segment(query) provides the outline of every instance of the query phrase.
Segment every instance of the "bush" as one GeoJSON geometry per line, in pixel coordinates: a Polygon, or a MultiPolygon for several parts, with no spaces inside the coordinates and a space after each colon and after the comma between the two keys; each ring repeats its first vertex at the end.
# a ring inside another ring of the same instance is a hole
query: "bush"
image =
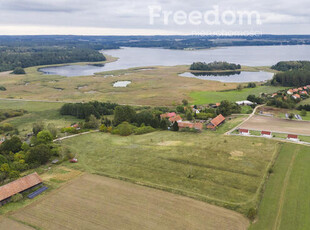
{"type": "Polygon", "coordinates": [[[4,86],[0,86],[0,91],[6,91],[6,88],[4,86]]]}
{"type": "Polygon", "coordinates": [[[135,127],[127,122],[123,122],[122,124],[118,125],[116,129],[118,130],[119,134],[119,135],[124,136],[128,136],[134,133],[135,129],[135,127]]]}
{"type": "Polygon", "coordinates": [[[12,73],[15,74],[25,74],[26,73],[24,69],[20,67],[16,67],[12,73]]]}
{"type": "Polygon", "coordinates": [[[139,135],[149,133],[156,131],[157,130],[150,126],[141,126],[143,127],[136,128],[135,131],[135,135],[139,135]]]}
{"type": "Polygon", "coordinates": [[[20,193],[16,193],[18,194],[13,195],[11,199],[12,202],[17,202],[22,200],[23,199],[23,195],[20,193]]]}
{"type": "Polygon", "coordinates": [[[65,127],[67,128],[62,128],[61,131],[61,133],[66,133],[77,134],[78,132],[78,130],[76,128],[72,127],[65,127]]]}
{"type": "Polygon", "coordinates": [[[302,111],[301,109],[300,115],[303,116],[307,116],[307,111],[303,109],[302,111]]]}
{"type": "Polygon", "coordinates": [[[250,208],[248,211],[247,216],[252,222],[256,217],[257,213],[257,210],[254,208],[250,208]]]}

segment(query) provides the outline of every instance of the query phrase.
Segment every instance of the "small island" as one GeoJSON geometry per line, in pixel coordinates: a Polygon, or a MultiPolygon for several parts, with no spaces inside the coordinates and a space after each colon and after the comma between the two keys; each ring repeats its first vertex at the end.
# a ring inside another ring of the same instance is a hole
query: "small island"
{"type": "Polygon", "coordinates": [[[236,64],[225,62],[219,62],[215,61],[210,63],[200,62],[195,62],[190,66],[190,70],[208,71],[218,71],[235,70],[239,70],[241,69],[241,65],[240,64],[236,64]]]}

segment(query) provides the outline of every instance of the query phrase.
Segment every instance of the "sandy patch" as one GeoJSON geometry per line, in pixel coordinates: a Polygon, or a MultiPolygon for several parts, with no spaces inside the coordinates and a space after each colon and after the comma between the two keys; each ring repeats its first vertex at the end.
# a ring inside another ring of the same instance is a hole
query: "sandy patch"
{"type": "Polygon", "coordinates": [[[179,141],[166,141],[158,143],[159,146],[177,146],[181,144],[183,142],[179,141]]]}

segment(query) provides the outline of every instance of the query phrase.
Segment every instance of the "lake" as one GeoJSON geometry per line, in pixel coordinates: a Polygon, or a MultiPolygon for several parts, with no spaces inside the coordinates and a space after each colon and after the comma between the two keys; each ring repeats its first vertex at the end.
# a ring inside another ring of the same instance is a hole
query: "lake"
{"type": "Polygon", "coordinates": [[[262,71],[258,72],[251,72],[244,71],[240,72],[224,72],[220,73],[200,72],[186,72],[178,76],[184,77],[195,78],[205,80],[210,80],[223,82],[232,83],[254,82],[258,82],[265,81],[272,79],[273,75],[273,73],[266,72],[262,71]]]}
{"type": "Polygon", "coordinates": [[[39,70],[47,74],[55,74],[69,77],[76,76],[87,76],[99,72],[131,68],[135,67],[156,66],[162,65],[164,66],[189,65],[194,62],[200,61],[204,62],[225,61],[248,66],[270,66],[280,61],[299,60],[310,60],[310,45],[299,45],[297,46],[251,46],[227,47],[190,51],[186,50],[174,50],[154,48],[124,48],[116,50],[109,50],[101,51],[105,54],[120,58],[116,62],[108,63],[103,66],[85,65],[86,66],[76,65],[71,65],[52,67],[42,68],[39,70]]]}

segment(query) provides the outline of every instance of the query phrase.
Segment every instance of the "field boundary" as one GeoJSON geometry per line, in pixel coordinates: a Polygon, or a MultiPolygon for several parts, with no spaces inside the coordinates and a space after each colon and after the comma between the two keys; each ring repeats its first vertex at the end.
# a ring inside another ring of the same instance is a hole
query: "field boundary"
{"type": "Polygon", "coordinates": [[[285,196],[291,173],[294,166],[294,163],[300,149],[299,147],[297,148],[296,148],[289,165],[287,172],[285,176],[284,182],[282,187],[279,201],[279,205],[277,214],[273,228],[273,230],[277,230],[280,228],[282,212],[283,208],[283,201],[285,198],[285,196]]]}

